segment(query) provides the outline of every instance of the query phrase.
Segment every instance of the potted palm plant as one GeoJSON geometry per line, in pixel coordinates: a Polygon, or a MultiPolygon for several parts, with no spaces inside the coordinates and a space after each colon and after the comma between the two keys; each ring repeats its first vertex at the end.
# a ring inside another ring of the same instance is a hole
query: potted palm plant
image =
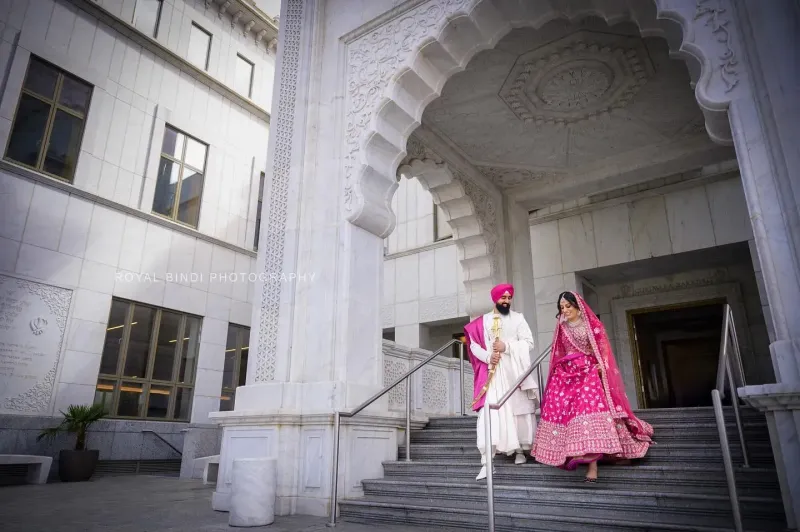
{"type": "Polygon", "coordinates": [[[37,441],[46,438],[51,438],[62,432],[73,433],[77,436],[74,450],[64,449],[59,452],[59,478],[64,482],[86,481],[90,479],[95,470],[99,456],[99,450],[86,450],[87,431],[92,424],[106,416],[105,410],[102,405],[70,405],[65,413],[61,412],[64,418],[58,426],[46,429],[37,437],[37,441]]]}

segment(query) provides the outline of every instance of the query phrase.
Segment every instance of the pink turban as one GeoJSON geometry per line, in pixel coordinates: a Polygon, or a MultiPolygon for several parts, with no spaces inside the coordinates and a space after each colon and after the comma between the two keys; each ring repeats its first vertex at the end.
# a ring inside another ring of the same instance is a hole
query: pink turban
{"type": "Polygon", "coordinates": [[[500,284],[491,289],[491,297],[493,302],[497,303],[502,296],[503,296],[507,291],[512,298],[514,294],[514,289],[513,285],[509,284],[500,284]]]}

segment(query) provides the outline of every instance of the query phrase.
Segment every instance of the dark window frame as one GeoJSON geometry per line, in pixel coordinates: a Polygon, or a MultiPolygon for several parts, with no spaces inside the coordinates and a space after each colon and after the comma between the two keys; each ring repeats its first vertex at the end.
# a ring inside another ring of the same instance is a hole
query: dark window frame
{"type": "MultiPolygon", "coordinates": [[[[159,157],[159,167],[160,169],[161,159],[166,159],[174,163],[179,165],[179,169],[175,195],[170,215],[165,215],[154,210],[155,206],[156,196],[158,190],[157,187],[153,199],[153,205],[151,209],[152,214],[194,229],[199,228],[200,214],[200,210],[202,206],[203,195],[205,190],[206,171],[208,164],[210,145],[178,128],[168,123],[165,126],[165,136],[168,129],[184,136],[184,141],[182,149],[182,161],[171,155],[164,152],[163,143],[163,136],[161,151],[159,157]],[[184,171],[187,168],[202,176],[202,182],[198,199],[198,210],[197,223],[193,224],[179,220],[178,217],[180,210],[180,202],[184,171]],[[203,169],[199,169],[184,162],[186,155],[186,150],[189,138],[205,147],[205,156],[203,162],[203,169]]],[[[158,183],[158,174],[156,177],[156,186],[158,183]]]]}
{"type": "Polygon", "coordinates": [[[249,359],[249,344],[251,329],[252,328],[232,323],[228,323],[228,336],[233,328],[236,332],[235,346],[231,348],[226,344],[225,353],[234,352],[234,364],[232,370],[233,386],[225,386],[224,375],[221,386],[221,390],[219,406],[219,411],[232,411],[235,407],[236,387],[243,385],[243,381],[246,377],[247,368],[246,364],[242,368],[242,352],[247,350],[249,359]],[[230,408],[226,408],[222,403],[226,400],[230,400],[230,408]]]}
{"type": "Polygon", "coordinates": [[[114,297],[107,322],[107,332],[103,342],[105,347],[108,330],[122,328],[123,332],[119,345],[115,374],[102,373],[102,361],[98,376],[94,403],[106,404],[104,400],[98,402],[98,391],[108,391],[108,383],[112,381],[112,397],[107,409],[107,417],[111,419],[120,419],[175,422],[190,422],[197,376],[200,341],[199,337],[202,333],[202,317],[153,305],[144,304],[121,298],[114,297]],[[145,307],[155,312],[150,332],[145,373],[144,377],[125,376],[124,369],[126,364],[134,314],[137,307],[145,307]],[[154,379],[153,374],[155,363],[162,315],[164,311],[181,316],[176,337],[183,340],[176,343],[171,380],[154,379]],[[180,382],[180,370],[187,329],[187,324],[189,317],[198,320],[196,348],[193,359],[193,367],[189,374],[191,378],[184,382],[180,382]],[[171,387],[170,397],[166,417],[148,417],[147,413],[152,386],[164,388],[171,387]],[[141,385],[141,399],[136,416],[117,415],[121,391],[134,391],[122,389],[126,386],[135,387],[141,385]],[[126,304],[125,319],[123,325],[111,324],[114,302],[126,304]],[[188,418],[176,418],[175,411],[179,389],[186,395],[188,418]]]}
{"type": "Polygon", "coordinates": [[[95,89],[94,85],[44,59],[31,54],[26,70],[19,96],[11,123],[3,157],[7,161],[58,180],[72,184],[74,180],[77,169],[86,129],[87,120],[95,89]],[[19,110],[24,94],[50,106],[46,125],[40,143],[39,151],[36,164],[32,166],[9,157],[8,151],[11,144],[15,125],[19,116],[19,110]],[[77,142],[78,148],[74,166],[69,176],[61,176],[44,170],[44,163],[50,146],[52,131],[57,111],[61,111],[81,121],[81,128],[77,142]],[[57,76],[55,87],[52,99],[37,93],[25,87],[31,66],[35,61],[55,71],[57,76]],[[82,113],[59,103],[65,77],[90,88],[86,104],[86,112],[82,113]]]}

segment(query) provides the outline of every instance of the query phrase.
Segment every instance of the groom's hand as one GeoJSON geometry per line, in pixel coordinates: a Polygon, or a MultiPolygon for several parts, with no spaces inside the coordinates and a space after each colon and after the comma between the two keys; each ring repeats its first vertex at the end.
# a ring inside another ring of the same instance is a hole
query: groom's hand
{"type": "Polygon", "coordinates": [[[506,347],[504,343],[498,338],[494,340],[493,349],[496,352],[500,353],[504,352],[506,347]]]}
{"type": "Polygon", "coordinates": [[[494,351],[491,357],[490,361],[492,365],[496,365],[500,360],[501,356],[500,352],[494,351]]]}

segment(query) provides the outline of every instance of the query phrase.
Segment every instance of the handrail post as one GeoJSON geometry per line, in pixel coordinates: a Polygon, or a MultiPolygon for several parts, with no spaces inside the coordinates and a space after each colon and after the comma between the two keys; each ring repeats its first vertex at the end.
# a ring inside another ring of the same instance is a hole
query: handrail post
{"type": "Polygon", "coordinates": [[[406,377],[406,382],[406,417],[405,440],[406,451],[405,462],[411,462],[411,454],[410,450],[411,442],[411,412],[410,405],[411,383],[410,377],[406,377]]]}
{"type": "Polygon", "coordinates": [[[731,401],[733,408],[738,433],[743,455],[744,465],[745,469],[750,467],[748,453],[740,410],[739,399],[735,384],[732,369],[728,360],[727,369],[727,373],[730,389],[731,387],[731,401]]]}
{"type": "Polygon", "coordinates": [[[330,519],[327,527],[336,527],[337,500],[338,492],[339,453],[341,416],[338,410],[334,414],[333,447],[333,453],[331,482],[330,519]]]}
{"type": "Polygon", "coordinates": [[[484,423],[485,431],[484,439],[485,457],[485,464],[487,472],[488,518],[488,532],[495,532],[494,513],[493,474],[493,448],[491,422],[491,413],[492,409],[487,397],[483,410],[486,418],[484,423]]]}
{"type": "Polygon", "coordinates": [[[466,416],[466,406],[464,396],[465,388],[464,365],[464,343],[459,341],[459,347],[460,369],[459,376],[460,374],[460,412],[462,416],[466,416]]]}
{"type": "Polygon", "coordinates": [[[735,473],[733,467],[728,441],[721,398],[719,390],[715,389],[712,392],[712,400],[721,446],[723,461],[731,502],[734,524],[736,532],[743,532],[743,525],[736,486],[735,473]]]}
{"type": "Polygon", "coordinates": [[[722,331],[720,342],[720,350],[716,382],[716,388],[723,399],[725,396],[725,367],[728,356],[728,343],[730,331],[731,314],[729,305],[725,303],[724,310],[724,315],[722,331]]]}

